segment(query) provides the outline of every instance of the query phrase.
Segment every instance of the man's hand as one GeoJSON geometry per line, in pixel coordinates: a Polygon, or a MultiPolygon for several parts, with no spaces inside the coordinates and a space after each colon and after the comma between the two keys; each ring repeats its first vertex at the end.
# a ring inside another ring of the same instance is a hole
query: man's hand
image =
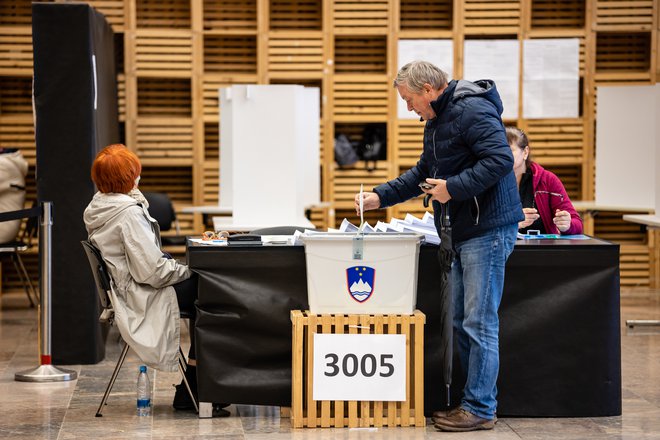
{"type": "MultiPolygon", "coordinates": [[[[363,207],[364,211],[376,209],[380,208],[380,200],[378,194],[371,192],[363,192],[363,207]]],[[[360,210],[360,202],[359,198],[360,196],[360,192],[355,195],[354,201],[356,212],[358,216],[361,215],[360,210]]]]}
{"type": "Polygon", "coordinates": [[[528,227],[536,221],[539,217],[538,211],[534,208],[523,208],[523,212],[525,215],[525,220],[521,221],[518,225],[520,230],[521,229],[528,227]]]}
{"type": "Polygon", "coordinates": [[[452,198],[447,189],[447,181],[442,179],[437,179],[427,178],[425,181],[436,186],[429,190],[421,189],[427,194],[432,194],[431,200],[436,200],[441,203],[445,203],[452,198]]]}

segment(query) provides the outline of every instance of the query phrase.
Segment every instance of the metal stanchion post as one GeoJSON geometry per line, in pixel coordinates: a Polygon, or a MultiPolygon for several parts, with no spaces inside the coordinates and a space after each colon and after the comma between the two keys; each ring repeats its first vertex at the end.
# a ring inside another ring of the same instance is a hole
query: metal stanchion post
{"type": "Polygon", "coordinates": [[[40,277],[40,285],[41,337],[41,352],[40,361],[41,365],[36,368],[15,373],[15,380],[27,382],[51,382],[75,380],[78,372],[71,370],[61,369],[52,365],[51,352],[51,252],[52,202],[43,202],[40,226],[39,243],[39,250],[41,258],[40,277]]]}

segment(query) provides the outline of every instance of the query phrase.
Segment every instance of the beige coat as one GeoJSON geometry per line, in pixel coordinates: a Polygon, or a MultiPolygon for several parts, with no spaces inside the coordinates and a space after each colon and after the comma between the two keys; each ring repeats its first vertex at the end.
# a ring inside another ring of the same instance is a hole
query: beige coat
{"type": "Polygon", "coordinates": [[[100,251],[109,268],[113,283],[111,299],[115,313],[115,321],[123,338],[147,366],[166,371],[176,371],[180,335],[179,312],[175,291],[172,285],[190,277],[191,273],[187,267],[172,259],[165,258],[160,248],[158,223],[148,214],[146,201],[138,190],[133,190],[129,195],[113,193],[96,193],[84,213],[84,219],[90,240],[100,251]]]}
{"type": "MultiPolygon", "coordinates": [[[[25,193],[25,179],[28,169],[28,164],[19,151],[12,151],[6,152],[0,153],[0,212],[8,212],[24,209],[25,193]]],[[[0,222],[0,243],[7,243],[16,239],[20,226],[21,219],[16,221],[0,222]]]]}

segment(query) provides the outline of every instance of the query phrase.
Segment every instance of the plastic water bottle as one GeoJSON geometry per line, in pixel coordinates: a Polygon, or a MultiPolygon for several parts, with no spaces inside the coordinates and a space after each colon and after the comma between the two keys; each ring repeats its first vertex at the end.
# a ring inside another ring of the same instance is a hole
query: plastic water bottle
{"type": "Polygon", "coordinates": [[[137,416],[149,416],[151,413],[151,388],[146,366],[143,365],[139,367],[139,373],[137,381],[137,416]]]}

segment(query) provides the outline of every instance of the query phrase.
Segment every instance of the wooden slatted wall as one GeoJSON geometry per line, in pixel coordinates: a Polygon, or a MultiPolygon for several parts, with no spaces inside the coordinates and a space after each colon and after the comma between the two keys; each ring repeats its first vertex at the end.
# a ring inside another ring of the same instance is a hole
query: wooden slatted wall
{"type": "Polygon", "coordinates": [[[335,0],[332,4],[333,31],[337,34],[349,33],[354,34],[379,32],[386,33],[389,31],[389,24],[390,16],[389,12],[390,0],[335,0]]]}
{"type": "Polygon", "coordinates": [[[421,29],[434,29],[451,30],[453,21],[453,2],[450,0],[400,0],[400,30],[404,31],[406,30],[417,31],[421,29]]]}
{"type": "Polygon", "coordinates": [[[633,1],[625,0],[599,0],[595,2],[596,4],[596,25],[598,30],[621,30],[626,31],[632,28],[649,31],[653,28],[654,16],[655,10],[657,6],[653,0],[637,0],[633,1]]]}
{"type": "Polygon", "coordinates": [[[204,2],[203,7],[203,25],[205,31],[241,31],[250,30],[255,31],[257,28],[257,0],[218,0],[204,2]]]}
{"type": "Polygon", "coordinates": [[[478,35],[491,35],[516,34],[520,31],[521,17],[521,0],[466,0],[462,2],[463,10],[462,10],[464,30],[465,34],[478,35]]]}
{"type": "Polygon", "coordinates": [[[570,0],[537,0],[533,2],[531,13],[531,24],[534,29],[559,29],[584,28],[585,22],[585,10],[586,2],[570,0]]]}
{"type": "Polygon", "coordinates": [[[650,283],[650,269],[649,234],[643,226],[622,220],[624,212],[599,212],[594,219],[594,235],[620,244],[620,269],[622,286],[639,287],[648,287],[650,283]]]}
{"type": "MultiPolygon", "coordinates": [[[[19,148],[30,165],[26,181],[26,207],[30,206],[36,195],[35,177],[36,149],[34,137],[34,125],[31,100],[33,64],[31,26],[31,2],[20,0],[8,0],[0,2],[0,147],[19,148]]],[[[22,291],[22,285],[10,260],[3,257],[0,280],[1,292],[22,291]]],[[[38,281],[38,256],[35,248],[24,254],[23,260],[36,285],[38,281]]]]}

